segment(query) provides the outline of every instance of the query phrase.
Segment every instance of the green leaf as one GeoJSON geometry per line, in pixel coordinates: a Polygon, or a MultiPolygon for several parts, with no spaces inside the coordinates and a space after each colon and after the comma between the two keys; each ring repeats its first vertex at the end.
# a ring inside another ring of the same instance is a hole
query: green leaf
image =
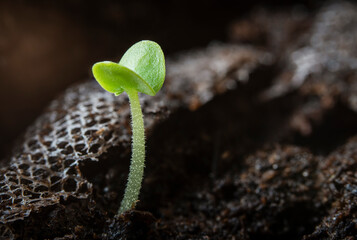
{"type": "Polygon", "coordinates": [[[159,45],[155,42],[146,40],[138,42],[128,49],[118,64],[113,62],[105,61],[94,64],[92,70],[94,76],[98,82],[104,89],[117,95],[123,93],[121,92],[135,89],[137,91],[153,96],[161,89],[165,78],[165,62],[164,55],[159,45]]]}
{"type": "Polygon", "coordinates": [[[145,40],[139,42],[135,44],[126,51],[119,63],[119,64],[128,68],[133,71],[143,79],[144,79],[149,86],[154,90],[155,94],[160,90],[163,84],[165,77],[165,60],[163,52],[160,46],[156,43],[152,41],[145,40]]]}
{"type": "Polygon", "coordinates": [[[93,65],[92,70],[94,76],[100,85],[106,90],[117,95],[121,94],[123,91],[127,91],[133,89],[146,94],[153,96],[156,94],[154,91],[141,77],[131,70],[125,67],[113,62],[107,61],[99,62],[93,65]]]}

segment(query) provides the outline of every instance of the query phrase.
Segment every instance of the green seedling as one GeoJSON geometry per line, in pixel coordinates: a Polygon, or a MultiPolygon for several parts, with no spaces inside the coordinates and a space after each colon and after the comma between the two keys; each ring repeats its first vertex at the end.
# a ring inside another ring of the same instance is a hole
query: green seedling
{"type": "Polygon", "coordinates": [[[124,92],[127,93],[130,103],[132,122],[132,153],[130,169],[125,193],[119,211],[120,214],[135,207],[140,191],[142,182],[145,163],[145,146],[144,123],[138,92],[153,96],[161,89],[165,78],[165,62],[164,55],[161,48],[157,43],[150,41],[140,41],[129,48],[118,63],[107,61],[99,62],[93,65],[92,71],[94,76],[100,85],[107,91],[118,95],[124,92]]]}

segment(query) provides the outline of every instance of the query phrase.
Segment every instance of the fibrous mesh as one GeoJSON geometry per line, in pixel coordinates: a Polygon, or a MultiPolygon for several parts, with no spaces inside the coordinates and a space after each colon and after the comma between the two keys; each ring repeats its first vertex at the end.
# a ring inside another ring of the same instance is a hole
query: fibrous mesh
{"type": "MultiPolygon", "coordinates": [[[[126,148],[130,148],[130,112],[128,100],[125,93],[117,97],[101,89],[96,81],[92,80],[70,88],[60,97],[52,102],[49,107],[25,133],[23,140],[15,150],[7,166],[0,169],[0,229],[3,236],[11,236],[11,232],[3,224],[25,219],[33,212],[50,205],[58,204],[61,198],[66,199],[70,196],[77,198],[88,198],[92,191],[92,184],[82,176],[80,166],[89,161],[99,161],[102,154],[112,147],[120,146],[126,148]]],[[[140,95],[144,115],[146,128],[149,129],[158,121],[166,118],[171,112],[180,107],[187,107],[193,110],[210,100],[213,96],[235,87],[237,80],[247,80],[250,72],[269,58],[262,59],[258,57],[266,55],[252,49],[228,45],[210,47],[204,51],[198,51],[192,54],[183,55],[167,63],[167,78],[162,90],[154,97],[140,95]]]]}
{"type": "Polygon", "coordinates": [[[91,81],[68,90],[63,97],[53,102],[46,113],[31,126],[26,133],[24,142],[11,159],[10,166],[1,170],[0,182],[1,186],[1,207],[3,212],[0,218],[2,222],[11,221],[28,216],[30,212],[44,206],[53,204],[58,202],[60,197],[66,198],[70,195],[80,198],[87,197],[91,190],[91,184],[82,178],[79,168],[79,163],[84,160],[97,161],[99,156],[110,146],[129,136],[123,126],[118,126],[118,121],[128,116],[128,111],[118,114],[120,104],[124,101],[123,97],[113,100],[113,96],[102,91],[91,81]],[[118,137],[119,132],[123,133],[118,137]],[[89,96],[90,92],[94,94],[89,96]]]}

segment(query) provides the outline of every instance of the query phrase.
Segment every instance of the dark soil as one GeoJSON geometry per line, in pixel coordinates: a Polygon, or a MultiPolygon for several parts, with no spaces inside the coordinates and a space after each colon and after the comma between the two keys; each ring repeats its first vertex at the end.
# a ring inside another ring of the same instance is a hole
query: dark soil
{"type": "Polygon", "coordinates": [[[147,161],[140,199],[135,210],[116,216],[125,186],[130,156],[130,120],[127,99],[124,95],[117,97],[105,94],[92,80],[70,88],[50,105],[46,111],[25,134],[13,154],[1,170],[0,187],[0,230],[4,239],[244,239],[357,239],[357,110],[354,92],[357,85],[356,42],[350,39],[357,39],[357,6],[350,3],[329,4],[315,13],[298,12],[294,9],[284,13],[259,10],[232,25],[231,36],[237,45],[217,45],[173,57],[168,62],[166,84],[156,97],[141,96],[147,130],[147,161]],[[268,27],[283,23],[280,29],[268,27]]]}

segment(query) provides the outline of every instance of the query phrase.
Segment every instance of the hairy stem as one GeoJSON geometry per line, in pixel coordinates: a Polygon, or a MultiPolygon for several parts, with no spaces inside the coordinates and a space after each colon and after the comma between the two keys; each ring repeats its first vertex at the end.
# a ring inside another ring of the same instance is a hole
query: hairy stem
{"type": "Polygon", "coordinates": [[[127,93],[129,98],[131,111],[132,123],[132,153],[131,162],[127,185],[123,199],[119,210],[119,214],[131,209],[137,202],[141,187],[142,182],[145,163],[145,145],[144,124],[142,112],[138,94],[137,90],[128,90],[127,93]]]}

